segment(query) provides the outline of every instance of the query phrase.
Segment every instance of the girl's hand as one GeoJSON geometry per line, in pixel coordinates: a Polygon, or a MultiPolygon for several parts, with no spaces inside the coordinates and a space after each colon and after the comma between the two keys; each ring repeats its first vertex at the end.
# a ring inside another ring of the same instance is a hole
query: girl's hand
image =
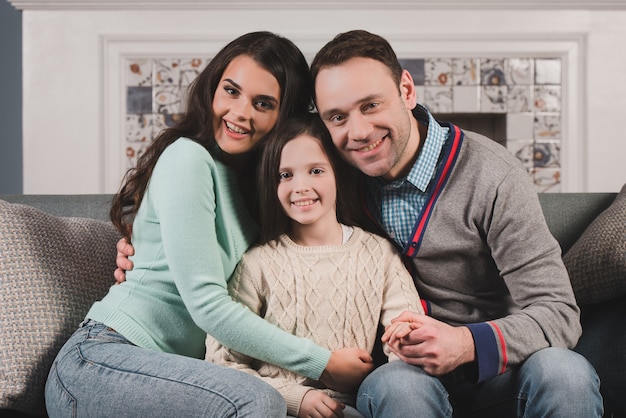
{"type": "Polygon", "coordinates": [[[394,320],[391,324],[385,327],[385,332],[381,340],[386,343],[390,346],[396,346],[398,342],[408,335],[412,330],[416,329],[417,325],[412,322],[398,321],[394,320]]]}
{"type": "Polygon", "coordinates": [[[357,348],[343,348],[332,352],[330,359],[326,367],[320,378],[320,382],[329,388],[342,392],[348,392],[352,391],[359,386],[362,381],[374,368],[373,359],[367,351],[357,348]]]}
{"type": "Polygon", "coordinates": [[[343,404],[338,402],[319,390],[309,390],[305,395],[301,403],[298,415],[299,418],[344,418],[343,410],[346,406],[343,404]]]}
{"type": "Polygon", "coordinates": [[[121,238],[116,244],[117,252],[116,262],[117,268],[114,273],[114,276],[116,280],[116,284],[120,284],[126,280],[125,273],[128,270],[133,270],[133,262],[128,257],[134,255],[134,248],[131,244],[127,242],[125,238],[121,238]]]}
{"type": "Polygon", "coordinates": [[[431,375],[438,376],[448,373],[463,364],[469,363],[475,360],[475,349],[473,337],[470,330],[465,326],[452,326],[429,316],[405,312],[393,320],[391,325],[386,330],[382,339],[399,358],[407,363],[418,366],[431,375]],[[397,322],[410,324],[394,327],[397,322]]]}

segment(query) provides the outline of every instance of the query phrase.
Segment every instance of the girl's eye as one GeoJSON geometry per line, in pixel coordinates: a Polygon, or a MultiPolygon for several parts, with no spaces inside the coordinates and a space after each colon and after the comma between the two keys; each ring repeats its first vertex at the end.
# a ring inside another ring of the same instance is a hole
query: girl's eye
{"type": "Polygon", "coordinates": [[[279,174],[279,179],[282,181],[286,180],[290,178],[291,178],[292,174],[288,172],[282,172],[280,173],[279,174]]]}
{"type": "Polygon", "coordinates": [[[318,175],[323,174],[324,172],[324,170],[320,168],[314,168],[311,170],[311,174],[318,175]]]}

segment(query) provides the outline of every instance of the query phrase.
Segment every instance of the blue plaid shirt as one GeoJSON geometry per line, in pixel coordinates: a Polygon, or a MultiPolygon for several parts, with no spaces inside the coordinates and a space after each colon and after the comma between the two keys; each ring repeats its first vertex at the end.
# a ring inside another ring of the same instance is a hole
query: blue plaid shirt
{"type": "Polygon", "coordinates": [[[442,161],[442,152],[448,136],[449,128],[440,126],[429,112],[419,104],[412,112],[419,122],[428,126],[428,133],[421,151],[411,171],[404,177],[388,183],[381,177],[368,177],[366,181],[367,199],[368,208],[390,237],[403,249],[410,239],[416,221],[426,201],[428,188],[436,173],[442,161]]]}

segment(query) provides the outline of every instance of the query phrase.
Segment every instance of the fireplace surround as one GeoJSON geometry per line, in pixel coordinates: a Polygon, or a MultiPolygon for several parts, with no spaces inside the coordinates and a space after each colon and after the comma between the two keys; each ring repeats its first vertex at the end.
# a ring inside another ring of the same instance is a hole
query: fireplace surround
{"type": "MultiPolygon", "coordinates": [[[[128,72],[132,63],[204,62],[230,40],[246,31],[265,29],[290,37],[309,58],[336,33],[360,27],[385,36],[405,63],[419,76],[423,64],[423,82],[417,77],[419,99],[443,120],[473,117],[492,119],[496,131],[506,134],[506,146],[523,161],[541,191],[616,191],[626,177],[626,169],[619,156],[626,154],[626,141],[615,140],[610,122],[619,120],[626,105],[626,83],[622,82],[626,59],[613,48],[626,36],[626,3],[615,1],[549,1],[545,2],[497,1],[398,1],[384,2],[344,0],[323,2],[278,0],[242,1],[187,0],[176,2],[153,0],[104,1],[100,0],[8,0],[23,12],[24,130],[24,193],[92,193],[115,192],[129,163],[127,149],[142,145],[129,139],[130,126],[142,124],[132,105],[142,91],[129,92],[133,81],[128,72]],[[474,81],[466,80],[468,72],[457,72],[474,64],[474,81]],[[545,80],[537,79],[538,74],[552,74],[557,79],[545,80]],[[612,173],[607,173],[606,167],[616,167],[612,173]]],[[[171,94],[155,95],[153,89],[149,96],[166,106],[171,94]]],[[[148,122],[155,114],[151,108],[144,122],[162,127],[166,120],[148,122]]]]}

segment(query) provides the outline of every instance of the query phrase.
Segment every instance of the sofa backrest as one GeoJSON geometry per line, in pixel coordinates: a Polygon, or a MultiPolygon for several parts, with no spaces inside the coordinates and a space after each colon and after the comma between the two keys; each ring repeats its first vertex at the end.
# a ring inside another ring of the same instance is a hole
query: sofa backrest
{"type": "Polygon", "coordinates": [[[0,200],[4,200],[8,202],[30,205],[50,214],[57,216],[70,217],[83,217],[96,219],[104,221],[110,221],[109,212],[113,195],[109,194],[59,195],[4,195],[0,194],[0,200]]]}
{"type": "MultiPolygon", "coordinates": [[[[540,193],[539,198],[548,226],[555,237],[559,242],[564,254],[569,249],[592,221],[613,202],[618,193],[540,193]]],[[[58,216],[88,217],[105,221],[109,221],[109,211],[113,194],[65,195],[0,195],[0,199],[10,202],[30,205],[51,214],[58,216]]]]}
{"type": "Polygon", "coordinates": [[[615,200],[617,193],[591,193],[540,193],[539,198],[549,229],[561,245],[562,252],[566,253],[581,235],[590,223],[615,200]]]}

